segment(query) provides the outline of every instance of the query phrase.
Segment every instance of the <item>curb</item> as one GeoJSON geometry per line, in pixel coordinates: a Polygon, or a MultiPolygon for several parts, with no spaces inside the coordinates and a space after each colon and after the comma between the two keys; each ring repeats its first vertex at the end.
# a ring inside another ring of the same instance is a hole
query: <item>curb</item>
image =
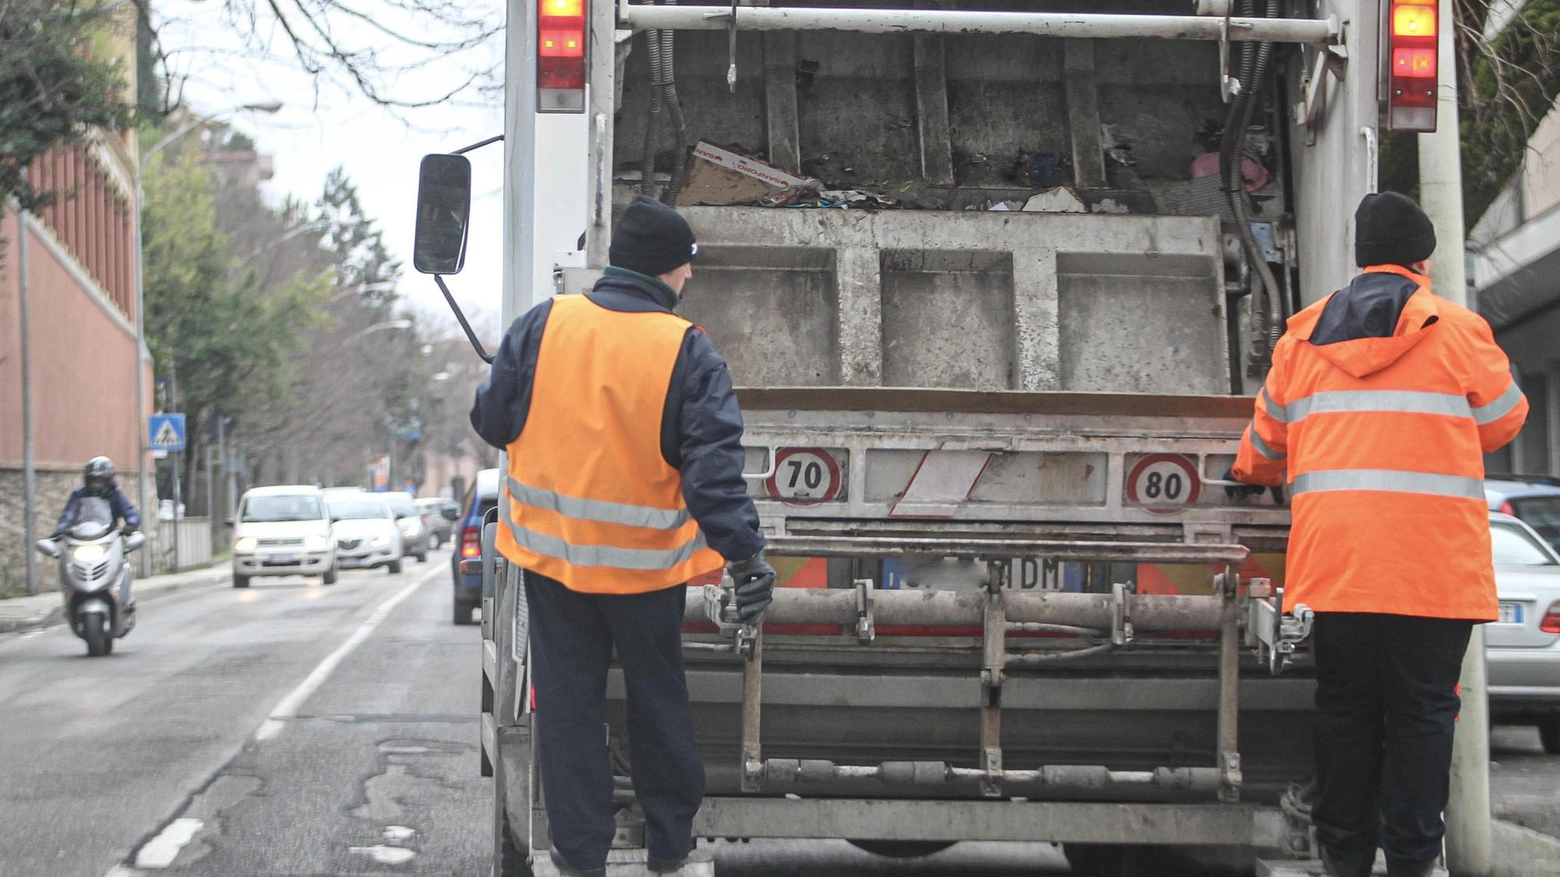
{"type": "MultiPolygon", "coordinates": [[[[228,576],[230,572],[228,564],[224,561],[201,570],[178,574],[179,580],[158,582],[146,580],[133,583],[133,594],[139,602],[144,600],[148,601],[192,589],[214,585],[228,576]]],[[[61,601],[52,605],[46,611],[20,618],[0,618],[0,635],[31,631],[54,626],[64,622],[64,607],[61,601]]]]}
{"type": "Polygon", "coordinates": [[[1499,819],[1492,819],[1493,877],[1546,877],[1560,874],[1560,839],[1499,819]]]}

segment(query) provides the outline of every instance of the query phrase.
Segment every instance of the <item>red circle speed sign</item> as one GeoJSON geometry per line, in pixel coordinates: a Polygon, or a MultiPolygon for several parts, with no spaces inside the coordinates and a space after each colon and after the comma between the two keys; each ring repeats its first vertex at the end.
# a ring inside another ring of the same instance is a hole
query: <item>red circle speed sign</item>
{"type": "Polygon", "coordinates": [[[828,451],[818,448],[785,448],[778,451],[775,457],[775,472],[766,482],[767,491],[771,497],[791,505],[810,505],[831,501],[837,497],[842,487],[842,477],[839,465],[828,451]]]}
{"type": "Polygon", "coordinates": [[[1144,457],[1133,466],[1126,479],[1125,492],[1127,501],[1156,513],[1174,513],[1197,501],[1200,495],[1201,481],[1194,464],[1185,456],[1169,454],[1155,454],[1144,457]]]}

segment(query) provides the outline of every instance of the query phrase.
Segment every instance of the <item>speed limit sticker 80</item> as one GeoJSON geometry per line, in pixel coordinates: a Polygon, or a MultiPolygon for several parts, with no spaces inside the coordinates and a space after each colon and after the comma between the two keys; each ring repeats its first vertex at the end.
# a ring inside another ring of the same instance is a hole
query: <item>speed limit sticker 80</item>
{"type": "Polygon", "coordinates": [[[1140,506],[1151,512],[1162,513],[1174,513],[1197,501],[1200,494],[1201,481],[1194,463],[1187,457],[1170,454],[1147,455],[1136,462],[1129,471],[1125,486],[1127,503],[1140,506]]]}
{"type": "Polygon", "coordinates": [[[840,464],[830,450],[821,448],[782,448],[775,453],[775,471],[765,483],[768,496],[789,504],[806,505],[829,502],[839,498],[843,487],[843,475],[840,464]]]}

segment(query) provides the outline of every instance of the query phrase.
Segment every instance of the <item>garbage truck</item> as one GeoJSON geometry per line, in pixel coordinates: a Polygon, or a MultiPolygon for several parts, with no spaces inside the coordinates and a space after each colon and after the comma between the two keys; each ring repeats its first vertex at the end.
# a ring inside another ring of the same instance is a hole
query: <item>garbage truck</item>
{"type": "MultiPolygon", "coordinates": [[[[1081,873],[1130,873],[1135,859],[1173,849],[1218,848],[1271,859],[1311,859],[1311,678],[1307,611],[1281,612],[1288,511],[1283,491],[1242,491],[1226,475],[1286,317],[1349,279],[1353,206],[1376,185],[1379,131],[1434,128],[1436,7],[1421,0],[1083,0],[834,4],[741,0],[725,5],[599,0],[509,0],[504,128],[504,144],[503,321],[552,295],[585,292],[604,268],[614,215],[637,193],[677,205],[697,231],[698,257],[680,309],[726,355],[744,409],[747,477],[782,585],[761,627],[737,624],[721,580],[691,583],[684,632],[688,682],[709,789],[694,828],[700,839],[843,838],[879,855],[916,856],[969,840],[1056,842],[1081,873]]],[[[489,523],[479,564],[483,571],[481,765],[495,779],[494,874],[525,875],[550,846],[531,726],[523,572],[496,555],[489,523]]],[[[443,282],[464,260],[471,167],[453,153],[424,159],[414,264],[443,282]]],[[[620,847],[644,842],[627,753],[622,678],[613,670],[603,747],[615,766],[620,847]]]]}

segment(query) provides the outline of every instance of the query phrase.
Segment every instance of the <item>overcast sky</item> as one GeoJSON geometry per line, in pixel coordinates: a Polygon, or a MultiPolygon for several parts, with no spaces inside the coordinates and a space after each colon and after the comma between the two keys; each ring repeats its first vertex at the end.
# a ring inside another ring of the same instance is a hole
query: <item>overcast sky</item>
{"type": "MultiPolygon", "coordinates": [[[[415,273],[410,263],[418,163],[424,153],[447,151],[502,133],[502,105],[499,95],[472,92],[461,99],[426,108],[388,110],[373,103],[339,77],[312,77],[302,71],[285,37],[264,12],[256,10],[258,41],[246,41],[239,35],[250,26],[230,21],[231,8],[248,0],[169,1],[157,3],[159,36],[171,70],[184,81],[183,102],[197,113],[213,113],[244,104],[280,101],[284,107],[274,115],[247,112],[226,116],[234,127],[255,139],[259,151],[273,155],[275,175],[265,188],[277,205],[289,195],[313,204],[320,194],[326,175],[339,165],[355,185],[366,213],[377,222],[392,253],[405,264],[398,290],[410,308],[446,315],[449,311],[431,278],[415,273]]],[[[494,144],[471,155],[474,166],[473,224],[465,271],[447,282],[475,323],[479,312],[496,328],[500,306],[501,178],[502,144],[494,144]]],[[[501,40],[431,64],[390,84],[387,90],[398,99],[416,100],[441,91],[501,57],[501,40]]],[[[409,56],[364,22],[333,20],[337,34],[397,59],[409,56]]],[[[502,0],[483,0],[462,5],[468,15],[489,6],[494,22],[502,18],[502,0]]],[[[365,0],[360,5],[383,20],[388,3],[365,0]]],[[[483,333],[487,342],[496,342],[496,332],[483,333]]]]}

